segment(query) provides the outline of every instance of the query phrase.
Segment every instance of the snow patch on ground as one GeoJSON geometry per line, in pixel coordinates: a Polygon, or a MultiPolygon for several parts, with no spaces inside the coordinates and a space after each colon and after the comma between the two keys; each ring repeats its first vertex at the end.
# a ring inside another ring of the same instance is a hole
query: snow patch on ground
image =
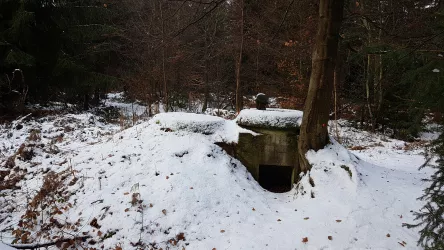
{"type": "Polygon", "coordinates": [[[122,113],[124,115],[128,117],[135,116],[141,116],[147,114],[147,106],[139,104],[138,102],[125,102],[124,92],[119,92],[117,93],[111,93],[107,94],[107,99],[105,99],[104,104],[105,106],[118,108],[122,113]]]}
{"type": "Polygon", "coordinates": [[[423,141],[410,143],[395,139],[393,139],[383,134],[376,134],[360,130],[350,126],[348,126],[348,122],[344,120],[340,120],[338,126],[338,133],[336,131],[335,121],[330,121],[329,126],[329,131],[332,136],[351,151],[355,155],[359,157],[360,159],[372,164],[385,167],[385,168],[405,171],[413,173],[418,173],[418,167],[422,165],[425,161],[424,152],[424,147],[427,146],[430,141],[423,141]]]}
{"type": "Polygon", "coordinates": [[[149,124],[154,125],[159,125],[163,131],[171,132],[178,131],[196,133],[207,135],[212,135],[216,142],[223,142],[230,143],[237,142],[240,128],[234,121],[227,121],[222,118],[208,115],[197,114],[177,112],[173,112],[169,113],[162,113],[155,116],[150,120],[149,124]]]}
{"type": "Polygon", "coordinates": [[[0,249],[3,250],[14,250],[17,248],[13,248],[7,245],[0,242],[0,249]]]}
{"type": "Polygon", "coordinates": [[[90,113],[84,113],[82,114],[69,114],[58,116],[50,116],[37,119],[31,119],[29,115],[19,118],[11,123],[0,125],[0,162],[8,156],[13,154],[28,137],[33,130],[39,138],[39,142],[45,145],[52,144],[62,151],[69,151],[78,145],[98,143],[104,135],[109,135],[118,131],[117,125],[108,124],[101,118],[90,113]]]}
{"type": "Polygon", "coordinates": [[[207,108],[207,111],[206,109],[205,114],[221,117],[225,119],[231,119],[235,117],[235,112],[231,110],[222,109],[212,108],[207,108]]]}
{"type": "Polygon", "coordinates": [[[438,139],[441,129],[441,125],[434,123],[428,123],[430,124],[426,124],[426,125],[423,132],[420,132],[419,137],[420,140],[428,141],[432,141],[438,139]]]}

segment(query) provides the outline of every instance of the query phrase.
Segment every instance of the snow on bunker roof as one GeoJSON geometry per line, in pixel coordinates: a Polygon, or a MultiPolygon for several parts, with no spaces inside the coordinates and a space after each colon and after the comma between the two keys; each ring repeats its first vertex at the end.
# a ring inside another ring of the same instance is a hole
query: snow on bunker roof
{"type": "Polygon", "coordinates": [[[150,123],[152,124],[154,123],[159,125],[165,129],[170,129],[174,131],[178,130],[182,130],[195,133],[208,134],[206,135],[213,134],[224,126],[226,121],[223,118],[207,115],[190,113],[176,112],[172,112],[168,113],[161,113],[154,116],[150,123]]]}
{"type": "Polygon", "coordinates": [[[249,109],[245,109],[240,112],[236,119],[237,124],[243,126],[263,128],[277,128],[284,129],[299,128],[301,124],[302,120],[302,116],[303,112],[298,110],[282,109],[269,109],[265,110],[249,109]]]}

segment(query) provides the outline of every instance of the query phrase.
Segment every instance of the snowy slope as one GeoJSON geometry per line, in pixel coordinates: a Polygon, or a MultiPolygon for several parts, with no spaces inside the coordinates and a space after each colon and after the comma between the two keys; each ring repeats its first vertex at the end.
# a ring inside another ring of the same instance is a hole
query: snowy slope
{"type": "Polygon", "coordinates": [[[16,248],[13,248],[7,245],[0,242],[0,249],[3,250],[13,250],[16,248]]]}
{"type": "MultiPolygon", "coordinates": [[[[423,141],[411,143],[408,143],[400,140],[392,139],[382,134],[374,134],[369,132],[356,129],[347,125],[347,121],[341,120],[338,127],[341,144],[350,149],[356,155],[367,162],[389,169],[395,169],[414,173],[418,173],[418,167],[424,163],[424,147],[432,140],[436,138],[440,134],[431,133],[424,137],[423,141]]],[[[336,137],[335,126],[333,122],[330,122],[330,134],[336,137]]]]}
{"type": "Polygon", "coordinates": [[[55,116],[49,116],[37,119],[32,119],[28,116],[20,118],[10,124],[0,125],[0,240],[7,243],[12,243],[11,230],[17,227],[20,218],[26,210],[28,202],[35,196],[42,186],[44,176],[50,171],[60,172],[65,169],[70,159],[92,145],[108,139],[119,130],[119,126],[101,123],[100,118],[88,113],[82,114],[71,114],[55,116]],[[25,160],[19,154],[15,159],[15,166],[8,166],[8,159],[22,148],[24,152],[29,152],[33,159],[25,160]],[[15,177],[19,177],[19,181],[14,185],[16,188],[2,190],[1,185],[5,185],[14,180],[15,177]]]}
{"type": "MultiPolygon", "coordinates": [[[[158,115],[151,120],[111,136],[95,137],[81,137],[81,131],[90,130],[86,121],[84,126],[66,134],[66,142],[60,142],[64,154],[46,156],[38,154],[34,160],[42,163],[32,168],[35,175],[29,174],[27,179],[19,183],[22,188],[31,186],[36,190],[42,183],[43,169],[61,170],[70,169],[78,180],[73,183],[71,174],[67,175],[65,182],[73,184],[66,187],[70,197],[61,203],[70,205],[68,209],[56,217],[59,222],[77,224],[73,229],[53,230],[52,235],[90,235],[95,242],[94,246],[109,249],[119,245],[124,249],[150,246],[154,248],[184,249],[421,249],[416,246],[418,235],[416,231],[402,227],[402,223],[411,223],[413,218],[410,211],[419,209],[421,205],[416,199],[420,194],[424,184],[419,181],[430,173],[414,170],[423,162],[419,150],[406,155],[396,148],[389,149],[383,144],[379,157],[374,160],[373,151],[349,151],[335,142],[317,153],[309,152],[308,156],[313,165],[310,175],[302,176],[300,184],[288,193],[278,194],[264,191],[241,164],[213,143],[220,141],[231,142],[236,140],[236,123],[213,117],[178,113],[158,115]],[[196,125],[184,126],[190,120],[198,120],[197,126],[211,132],[204,136],[196,125]],[[392,158],[394,152],[398,152],[400,161],[392,158]],[[63,156],[70,159],[63,164],[63,156]],[[403,168],[408,161],[411,167],[403,168]],[[61,165],[50,164],[55,161],[61,165]]],[[[12,240],[8,226],[16,227],[22,211],[16,210],[9,219],[0,223],[3,241],[9,244],[12,240]]],[[[7,190],[5,200],[13,199],[14,194],[7,190]]],[[[17,146],[22,135],[13,137],[18,141],[7,146],[17,146]]],[[[29,164],[16,159],[16,165],[29,164]]],[[[35,241],[46,242],[32,234],[35,241]]],[[[109,126],[110,131],[116,132],[116,127],[109,126]]],[[[27,199],[21,198],[22,207],[27,199]]]]}

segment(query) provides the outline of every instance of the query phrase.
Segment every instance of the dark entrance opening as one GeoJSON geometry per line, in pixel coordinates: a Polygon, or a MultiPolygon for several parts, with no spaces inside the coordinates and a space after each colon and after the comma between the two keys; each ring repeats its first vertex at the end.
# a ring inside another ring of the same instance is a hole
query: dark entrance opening
{"type": "Polygon", "coordinates": [[[262,165],[261,165],[259,167],[259,184],[265,189],[272,192],[279,193],[287,192],[291,190],[292,186],[292,180],[291,182],[293,167],[287,166],[262,165]]]}

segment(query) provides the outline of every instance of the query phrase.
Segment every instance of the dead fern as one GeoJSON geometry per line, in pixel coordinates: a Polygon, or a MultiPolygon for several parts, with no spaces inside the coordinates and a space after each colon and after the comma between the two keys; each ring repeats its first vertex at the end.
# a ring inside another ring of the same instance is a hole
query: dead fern
{"type": "MultiPolygon", "coordinates": [[[[61,220],[59,217],[71,208],[72,208],[72,204],[67,202],[71,194],[67,190],[68,179],[71,175],[69,170],[66,170],[56,174],[54,171],[49,171],[44,178],[43,183],[40,189],[30,201],[28,202],[26,210],[23,214],[17,226],[12,232],[15,238],[13,244],[19,243],[24,244],[35,241],[39,238],[43,238],[47,241],[54,241],[62,238],[65,231],[76,231],[80,225],[65,220],[61,220]]],[[[76,242],[63,241],[63,247],[70,246],[76,242]]]]}
{"type": "Polygon", "coordinates": [[[28,138],[29,141],[40,141],[41,139],[40,131],[38,130],[33,129],[32,131],[31,129],[31,132],[28,138]]]}

